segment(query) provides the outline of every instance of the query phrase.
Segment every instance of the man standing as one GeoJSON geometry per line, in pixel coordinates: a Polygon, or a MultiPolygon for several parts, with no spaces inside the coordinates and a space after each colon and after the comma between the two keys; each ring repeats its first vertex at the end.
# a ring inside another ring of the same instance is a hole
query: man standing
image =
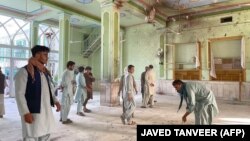
{"type": "Polygon", "coordinates": [[[83,107],[84,105],[84,112],[88,113],[92,111],[88,109],[87,108],[86,106],[89,99],[93,99],[93,88],[92,84],[95,80],[95,78],[94,78],[92,73],[91,72],[92,68],[89,66],[88,66],[85,68],[86,72],[85,71],[84,75],[86,81],[87,91],[87,95],[84,102],[83,107]]]}
{"type": "Polygon", "coordinates": [[[60,86],[62,90],[61,104],[62,106],[61,115],[61,119],[60,119],[64,125],[65,124],[72,123],[72,119],[71,121],[68,117],[71,105],[73,104],[73,86],[75,82],[74,79],[74,71],[73,71],[75,66],[75,62],[71,61],[68,61],[67,64],[67,68],[63,73],[61,82],[60,86]]]}
{"type": "Polygon", "coordinates": [[[76,77],[76,85],[77,83],[76,87],[77,85],[76,89],[75,100],[77,103],[77,115],[81,116],[85,116],[85,115],[82,111],[83,109],[82,108],[84,100],[85,96],[86,98],[86,93],[87,89],[85,79],[83,75],[84,71],[84,67],[82,66],[81,65],[78,69],[78,73],[76,77]]]}
{"type": "Polygon", "coordinates": [[[155,72],[153,70],[153,65],[149,65],[149,70],[146,72],[145,77],[145,92],[144,97],[143,106],[140,107],[145,108],[146,108],[148,103],[151,105],[148,107],[153,108],[154,103],[154,99],[155,91],[156,83],[155,72]]]}
{"type": "Polygon", "coordinates": [[[4,92],[5,88],[7,85],[6,78],[4,74],[3,75],[2,71],[0,66],[0,118],[3,118],[4,113],[5,114],[4,99],[4,92]]]}
{"type": "Polygon", "coordinates": [[[123,114],[121,116],[122,123],[125,124],[126,124],[126,119],[128,125],[132,125],[136,124],[135,122],[131,120],[132,115],[134,112],[136,105],[134,97],[134,81],[133,79],[134,67],[133,65],[129,65],[128,67],[128,71],[129,73],[124,76],[123,83],[122,95],[123,99],[123,109],[124,107],[123,114]]]}
{"type": "Polygon", "coordinates": [[[204,125],[208,124],[208,125],[212,124],[213,117],[219,113],[219,112],[215,98],[215,97],[212,91],[201,84],[197,82],[184,82],[180,80],[174,80],[172,84],[180,95],[181,96],[181,100],[178,111],[180,109],[182,105],[183,99],[186,101],[187,105],[187,109],[185,114],[183,116],[181,121],[186,122],[187,118],[187,117],[190,113],[194,112],[195,116],[195,124],[198,125],[204,125]]]}
{"type": "Polygon", "coordinates": [[[42,46],[36,45],[31,49],[33,60],[35,60],[36,64],[29,64],[19,70],[15,76],[15,87],[16,99],[18,108],[22,123],[22,127],[23,137],[25,141],[30,140],[49,140],[50,133],[54,130],[55,122],[53,115],[51,107],[52,106],[56,105],[57,109],[56,111],[60,111],[60,105],[55,96],[54,95],[54,89],[51,81],[51,77],[47,70],[43,65],[47,63],[48,59],[49,48],[42,46]],[[43,68],[39,67],[36,66],[43,66],[43,68]]]}
{"type": "MultiPolygon", "coordinates": [[[[126,66],[124,69],[124,74],[121,76],[120,81],[119,87],[118,96],[120,96],[120,92],[123,92],[124,82],[124,78],[127,74],[128,76],[128,69],[126,66]]],[[[138,93],[136,83],[133,75],[133,86],[136,93],[137,94],[138,93]]],[[[125,111],[124,104],[123,96],[122,94],[122,98],[123,102],[122,105],[123,109],[123,113],[125,111]]],[[[134,113],[133,112],[132,117],[134,117],[134,113]]]]}
{"type": "Polygon", "coordinates": [[[144,97],[145,89],[144,91],[145,87],[144,89],[145,83],[145,75],[149,68],[147,65],[145,68],[145,70],[146,71],[142,72],[141,77],[141,89],[142,99],[142,103],[144,101],[144,97]]]}

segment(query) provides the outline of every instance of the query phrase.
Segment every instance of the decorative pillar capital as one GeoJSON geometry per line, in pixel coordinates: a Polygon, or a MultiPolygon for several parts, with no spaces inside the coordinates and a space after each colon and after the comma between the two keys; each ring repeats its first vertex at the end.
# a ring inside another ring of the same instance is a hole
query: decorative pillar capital
{"type": "Polygon", "coordinates": [[[66,13],[59,13],[59,20],[69,20],[71,16],[70,14],[66,13]]]}

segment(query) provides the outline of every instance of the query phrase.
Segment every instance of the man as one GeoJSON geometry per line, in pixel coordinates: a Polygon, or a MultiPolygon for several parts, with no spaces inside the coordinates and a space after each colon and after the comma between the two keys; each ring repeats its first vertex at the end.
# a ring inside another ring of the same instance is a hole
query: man
{"type": "Polygon", "coordinates": [[[17,104],[20,116],[21,116],[22,127],[23,137],[25,141],[32,140],[49,140],[50,133],[54,130],[55,122],[53,115],[51,107],[52,106],[56,105],[57,109],[56,111],[60,111],[60,105],[59,103],[54,95],[54,90],[53,86],[51,82],[51,77],[47,70],[43,65],[47,63],[48,59],[49,48],[48,47],[36,45],[31,50],[33,57],[30,59],[29,64],[19,70],[15,76],[15,91],[17,104]]]}
{"type": "Polygon", "coordinates": [[[89,66],[87,66],[85,70],[87,71],[84,73],[84,75],[85,79],[87,88],[87,95],[83,105],[84,107],[83,111],[87,113],[91,112],[91,110],[87,109],[86,105],[87,105],[88,100],[93,99],[93,88],[92,84],[95,80],[95,79],[92,74],[91,72],[92,68],[89,66]]]}
{"type": "Polygon", "coordinates": [[[215,97],[212,91],[201,84],[197,82],[184,82],[180,80],[174,80],[172,84],[180,95],[181,96],[181,100],[178,111],[181,108],[183,99],[186,101],[187,105],[187,109],[185,114],[183,116],[181,121],[186,122],[187,118],[187,117],[190,113],[194,112],[195,116],[195,124],[198,125],[204,125],[208,124],[208,125],[212,124],[213,117],[219,113],[219,112],[215,98],[215,97]]]}
{"type": "Polygon", "coordinates": [[[134,67],[133,65],[129,65],[128,68],[128,74],[125,75],[123,80],[123,84],[124,84],[122,89],[123,105],[124,111],[123,109],[123,114],[121,115],[121,119],[123,124],[126,124],[126,119],[128,125],[133,125],[137,124],[135,122],[131,120],[132,114],[134,113],[136,105],[134,97],[134,81],[133,79],[134,67]]]}
{"type": "Polygon", "coordinates": [[[67,124],[72,123],[72,120],[68,118],[69,113],[71,105],[73,104],[73,86],[75,82],[74,79],[74,71],[73,71],[75,66],[75,62],[71,61],[68,61],[67,64],[67,69],[63,72],[62,76],[62,80],[61,81],[60,86],[62,90],[61,104],[62,106],[60,122],[61,120],[63,124],[67,124]]]}
{"type": "Polygon", "coordinates": [[[4,92],[5,88],[7,85],[6,78],[4,74],[3,75],[2,71],[0,66],[0,118],[3,118],[4,113],[5,114],[4,99],[4,92]]]}
{"type": "Polygon", "coordinates": [[[75,96],[75,100],[78,104],[77,105],[77,115],[81,116],[85,116],[85,115],[82,111],[83,101],[84,103],[84,98],[86,95],[87,88],[86,85],[85,79],[83,75],[84,71],[84,67],[82,66],[81,65],[78,69],[78,73],[76,77],[76,84],[77,84],[75,96]]]}
{"type": "Polygon", "coordinates": [[[142,103],[144,101],[144,97],[145,89],[144,91],[145,87],[144,89],[145,83],[145,75],[149,68],[147,65],[145,68],[145,70],[146,71],[142,72],[141,77],[141,89],[142,99],[142,103]]]}
{"type": "MultiPolygon", "coordinates": [[[[124,78],[127,74],[128,76],[128,70],[126,66],[124,69],[124,73],[121,77],[120,79],[120,83],[119,87],[118,96],[120,96],[120,92],[122,92],[123,91],[124,83],[123,84],[124,80],[124,78]]],[[[134,79],[134,75],[133,77],[133,86],[136,93],[137,94],[138,93],[136,83],[134,79]]],[[[125,111],[124,108],[125,110],[124,105],[124,99],[122,105],[123,109],[123,113],[125,111]]],[[[134,117],[134,112],[132,115],[133,119],[134,117]]],[[[123,100],[123,95],[122,98],[123,100]]]]}
{"type": "Polygon", "coordinates": [[[144,85],[145,91],[143,104],[144,105],[140,107],[145,108],[146,108],[148,103],[151,105],[148,107],[153,108],[154,104],[154,99],[155,91],[156,83],[155,72],[153,70],[153,65],[149,65],[149,68],[145,75],[145,87],[144,85]]]}

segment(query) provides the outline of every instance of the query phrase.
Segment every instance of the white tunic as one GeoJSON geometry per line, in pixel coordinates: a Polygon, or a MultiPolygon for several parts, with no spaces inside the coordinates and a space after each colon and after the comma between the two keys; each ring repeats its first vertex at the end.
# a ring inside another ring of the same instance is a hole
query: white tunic
{"type": "MultiPolygon", "coordinates": [[[[61,86],[63,87],[62,97],[62,101],[66,101],[64,99],[68,97],[70,98],[70,103],[73,104],[73,87],[72,82],[74,79],[74,72],[66,69],[63,73],[61,82],[61,86]]],[[[63,102],[60,104],[64,105],[65,103],[63,102]]]]}
{"type": "MultiPolygon", "coordinates": [[[[27,82],[28,74],[25,68],[21,68],[17,73],[15,77],[15,83],[16,99],[18,108],[21,118],[22,123],[23,137],[39,137],[50,133],[54,130],[55,124],[55,122],[50,102],[50,97],[48,84],[45,75],[42,73],[40,73],[41,77],[41,106],[40,113],[32,114],[34,120],[32,124],[29,124],[24,121],[24,115],[28,113],[29,113],[29,111],[25,97],[26,86],[27,82]]],[[[57,102],[56,98],[53,94],[54,91],[52,87],[52,93],[54,102],[57,102]]],[[[51,87],[53,86],[50,83],[51,87]]]]}
{"type": "Polygon", "coordinates": [[[154,95],[155,94],[156,84],[156,80],[154,71],[151,69],[147,71],[145,75],[145,93],[149,94],[150,95],[154,95]],[[149,85],[151,84],[155,85],[153,86],[149,85]]]}

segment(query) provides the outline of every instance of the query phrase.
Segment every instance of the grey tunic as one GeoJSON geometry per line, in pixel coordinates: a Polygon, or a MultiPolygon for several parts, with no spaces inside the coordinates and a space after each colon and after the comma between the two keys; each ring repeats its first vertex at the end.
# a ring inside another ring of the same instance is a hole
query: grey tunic
{"type": "Polygon", "coordinates": [[[190,112],[194,112],[195,116],[195,124],[202,124],[200,125],[207,124],[212,124],[213,117],[219,113],[219,112],[214,94],[213,93],[210,89],[206,88],[206,86],[202,84],[195,82],[186,82],[185,84],[187,99],[186,97],[187,107],[187,112],[192,113],[190,112]]]}

